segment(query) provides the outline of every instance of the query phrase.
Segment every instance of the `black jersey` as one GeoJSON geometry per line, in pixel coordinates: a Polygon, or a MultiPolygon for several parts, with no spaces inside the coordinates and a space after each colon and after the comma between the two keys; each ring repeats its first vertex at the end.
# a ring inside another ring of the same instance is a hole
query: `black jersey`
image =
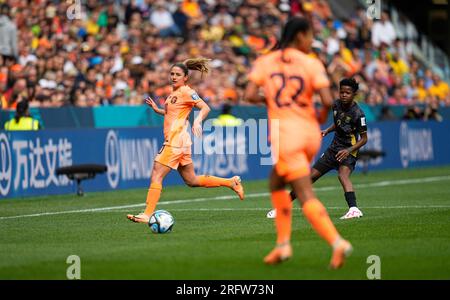
{"type": "MultiPolygon", "coordinates": [[[[335,127],[335,134],[332,142],[329,148],[333,151],[337,152],[343,149],[353,146],[359,139],[361,134],[367,131],[366,121],[364,113],[355,101],[351,107],[346,110],[343,107],[340,100],[336,100],[332,106],[333,115],[335,127]]],[[[350,154],[357,158],[357,151],[356,150],[350,154]]]]}

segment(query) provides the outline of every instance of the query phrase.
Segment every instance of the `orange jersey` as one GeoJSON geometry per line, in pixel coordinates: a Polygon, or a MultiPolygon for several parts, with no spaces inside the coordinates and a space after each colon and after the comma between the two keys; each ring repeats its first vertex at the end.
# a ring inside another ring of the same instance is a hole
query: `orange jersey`
{"type": "Polygon", "coordinates": [[[177,90],[172,92],[165,101],[164,130],[164,145],[175,147],[190,147],[192,143],[190,135],[188,131],[189,122],[188,120],[190,113],[195,105],[201,100],[195,91],[186,85],[181,87],[177,90]]]}
{"type": "Polygon", "coordinates": [[[329,87],[330,83],[323,65],[318,59],[311,57],[296,49],[289,48],[282,51],[278,50],[262,56],[255,61],[249,79],[264,89],[270,122],[270,137],[272,153],[278,174],[290,180],[309,173],[309,163],[320,147],[321,138],[319,125],[316,118],[313,100],[313,95],[316,90],[329,87]]]}
{"type": "Polygon", "coordinates": [[[323,65],[318,59],[311,57],[296,49],[289,48],[284,50],[284,59],[288,62],[283,62],[281,50],[275,51],[260,57],[254,63],[252,71],[249,76],[249,79],[259,86],[264,88],[269,114],[270,117],[281,119],[297,119],[316,120],[315,111],[312,98],[314,91],[323,88],[329,87],[330,83],[323,65]]]}

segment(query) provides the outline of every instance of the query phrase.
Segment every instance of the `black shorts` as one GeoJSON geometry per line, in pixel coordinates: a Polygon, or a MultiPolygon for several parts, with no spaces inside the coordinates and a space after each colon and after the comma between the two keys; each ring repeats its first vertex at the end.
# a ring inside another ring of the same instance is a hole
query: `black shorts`
{"type": "Polygon", "coordinates": [[[338,170],[339,166],[343,165],[347,166],[353,171],[356,165],[357,159],[357,158],[352,155],[350,155],[345,159],[341,162],[337,161],[336,156],[337,152],[333,151],[329,148],[322,154],[322,155],[318,161],[313,165],[313,168],[319,171],[322,175],[327,173],[328,172],[333,169],[338,170]]]}

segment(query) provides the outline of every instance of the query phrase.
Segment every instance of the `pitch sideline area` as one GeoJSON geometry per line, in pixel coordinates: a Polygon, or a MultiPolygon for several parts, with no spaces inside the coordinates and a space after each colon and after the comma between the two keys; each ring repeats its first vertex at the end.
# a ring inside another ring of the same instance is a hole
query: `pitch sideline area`
{"type": "Polygon", "coordinates": [[[326,268],[330,253],[328,246],[314,233],[297,209],[294,214],[293,235],[294,259],[273,269],[262,264],[262,257],[273,247],[275,236],[272,221],[265,218],[265,213],[270,207],[266,181],[244,182],[248,198],[241,203],[228,189],[192,189],[182,186],[165,188],[159,207],[171,211],[176,220],[174,232],[166,235],[155,235],[144,225],[130,223],[125,218],[125,213],[142,211],[145,189],[99,193],[91,193],[82,198],[71,195],[4,200],[0,201],[0,245],[0,279],[66,279],[67,256],[74,255],[80,256],[83,279],[367,279],[367,258],[371,255],[379,255],[382,265],[382,279],[433,279],[450,278],[450,264],[448,260],[448,245],[450,241],[450,167],[398,171],[373,172],[368,175],[355,174],[354,181],[359,203],[365,215],[362,219],[345,221],[339,219],[346,209],[343,193],[335,176],[327,176],[315,185],[315,190],[328,209],[331,217],[342,234],[353,242],[355,252],[344,269],[332,273],[326,268]]]}
{"type": "MultiPolygon", "coordinates": [[[[103,207],[91,209],[86,209],[52,212],[45,212],[25,215],[9,216],[0,217],[1,220],[20,218],[35,217],[56,215],[63,214],[98,212],[112,210],[121,210],[142,207],[146,206],[141,203],[139,204],[132,204],[119,206],[103,207]]],[[[418,183],[424,183],[440,181],[450,181],[450,176],[437,176],[433,177],[426,177],[414,179],[398,180],[392,180],[377,182],[369,184],[365,184],[355,185],[355,189],[358,190],[364,188],[373,188],[385,186],[408,185],[418,183]]],[[[202,202],[218,200],[226,200],[235,198],[235,196],[219,196],[217,197],[203,198],[185,199],[181,200],[161,201],[158,206],[167,205],[202,202]]],[[[421,205],[416,205],[414,206],[388,206],[366,207],[364,208],[378,208],[382,209],[399,208],[445,208],[450,207],[450,205],[421,205]]],[[[257,193],[247,194],[246,198],[268,197],[270,195],[267,191],[266,193],[257,193]]],[[[316,192],[335,190],[339,190],[341,188],[337,186],[330,187],[315,188],[316,192]]],[[[222,209],[214,209],[217,210],[239,210],[241,209],[224,208],[222,209]]],[[[328,207],[328,209],[342,209],[342,207],[328,207]]],[[[198,210],[210,210],[204,208],[198,210]]],[[[258,207],[252,210],[259,210],[258,207]]],[[[268,208],[259,208],[263,210],[268,208]]]]}

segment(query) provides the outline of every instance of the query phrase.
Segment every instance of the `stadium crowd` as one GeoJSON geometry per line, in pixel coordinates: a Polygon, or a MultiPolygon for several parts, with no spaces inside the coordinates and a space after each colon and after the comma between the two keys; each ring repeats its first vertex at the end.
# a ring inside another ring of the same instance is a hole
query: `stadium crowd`
{"type": "MultiPolygon", "coordinates": [[[[357,9],[349,19],[341,20],[335,18],[326,0],[174,0],[87,1],[74,0],[58,1],[42,0],[8,0],[1,3],[0,20],[0,94],[2,109],[14,109],[17,103],[24,99],[29,99],[30,107],[40,107],[118,105],[140,105],[148,94],[160,103],[170,92],[167,75],[172,63],[191,57],[203,56],[211,59],[212,72],[205,81],[195,74],[192,83],[202,97],[213,107],[220,107],[223,103],[246,104],[242,96],[250,64],[258,54],[268,52],[274,45],[282,24],[292,15],[305,15],[311,19],[316,34],[312,52],[323,61],[335,87],[343,76],[353,76],[360,84],[359,100],[371,105],[406,105],[414,111],[414,105],[424,103],[430,112],[441,106],[450,106],[449,85],[435,73],[421,65],[414,57],[410,45],[418,35],[410,27],[400,31],[394,28],[387,13],[383,13],[380,21],[367,19],[365,8],[357,9]]],[[[335,98],[338,91],[334,88],[335,98]]]]}

